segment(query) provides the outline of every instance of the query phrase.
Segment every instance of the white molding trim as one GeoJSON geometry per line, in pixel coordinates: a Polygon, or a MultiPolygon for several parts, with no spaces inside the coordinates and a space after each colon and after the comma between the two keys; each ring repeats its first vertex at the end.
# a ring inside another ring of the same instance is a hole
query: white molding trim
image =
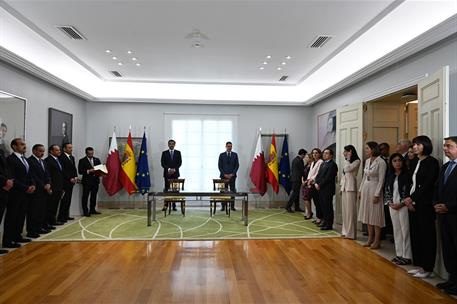
{"type": "Polygon", "coordinates": [[[419,81],[427,77],[427,75],[426,74],[422,74],[408,80],[398,83],[393,86],[386,88],[383,89],[372,94],[362,98],[362,102],[369,102],[385,96],[399,91],[403,89],[417,85],[419,81]]]}
{"type": "Polygon", "coordinates": [[[305,102],[305,105],[312,105],[334,94],[343,89],[355,84],[360,81],[391,65],[400,61],[456,33],[457,33],[457,15],[454,15],[433,28],[379,59],[355,73],[329,88],[316,95],[305,102]]]}

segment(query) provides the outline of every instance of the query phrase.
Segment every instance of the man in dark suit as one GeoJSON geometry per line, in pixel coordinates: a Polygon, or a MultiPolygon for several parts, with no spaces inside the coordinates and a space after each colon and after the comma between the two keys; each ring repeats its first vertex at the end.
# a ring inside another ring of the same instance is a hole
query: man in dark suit
{"type": "Polygon", "coordinates": [[[14,184],[10,192],[5,219],[3,242],[3,247],[8,248],[15,248],[20,247],[20,243],[30,242],[31,240],[22,237],[22,233],[28,206],[31,194],[35,191],[35,187],[28,162],[24,155],[26,151],[26,144],[24,140],[20,138],[16,138],[12,140],[11,145],[13,152],[7,159],[8,166],[14,180],[14,184]]]}
{"type": "MultiPolygon", "coordinates": [[[[176,144],[176,143],[172,138],[168,142],[169,149],[162,152],[161,161],[161,165],[164,169],[163,173],[164,181],[164,190],[168,191],[170,186],[168,180],[173,179],[179,178],[180,174],[179,173],[179,169],[182,164],[182,160],[180,151],[174,149],[176,144]]],[[[177,204],[173,203],[173,210],[176,211],[176,205],[177,204]]]]}
{"type": "Polygon", "coordinates": [[[86,157],[79,160],[78,167],[78,171],[82,176],[83,195],[82,196],[82,208],[84,216],[89,216],[92,214],[100,214],[100,212],[97,212],[95,208],[98,189],[99,188],[100,178],[95,173],[94,167],[101,164],[100,160],[94,156],[94,149],[91,147],[87,147],[85,150],[86,157]],[[87,203],[89,198],[90,194],[90,209],[88,209],[87,203]]]}
{"type": "MultiPolygon", "coordinates": [[[[230,192],[236,192],[236,179],[237,175],[236,174],[239,167],[239,162],[237,153],[232,151],[233,146],[231,142],[226,142],[226,151],[220,154],[218,161],[218,166],[220,173],[220,178],[228,180],[228,184],[230,192]]],[[[230,207],[232,211],[236,211],[234,204],[235,204],[234,200],[233,200],[230,207]]],[[[222,202],[222,207],[221,211],[225,211],[226,203],[222,202]]]]}
{"type": "Polygon", "coordinates": [[[56,218],[58,209],[62,199],[63,191],[64,178],[63,173],[63,169],[59,158],[61,154],[60,146],[54,144],[50,146],[48,150],[49,156],[45,160],[50,178],[51,186],[51,191],[50,195],[47,200],[46,217],[46,224],[42,227],[45,229],[55,229],[54,225],[57,223],[56,218]]]}
{"type": "Polygon", "coordinates": [[[300,149],[297,156],[293,159],[291,169],[291,175],[290,180],[292,184],[292,191],[288,202],[285,209],[290,213],[295,212],[291,208],[294,203],[295,211],[300,212],[304,212],[300,208],[300,192],[302,177],[304,173],[304,164],[303,160],[307,152],[305,149],[300,149]]]}
{"type": "Polygon", "coordinates": [[[31,174],[36,186],[36,191],[31,196],[31,202],[27,211],[27,237],[36,238],[40,236],[40,233],[47,233],[50,231],[42,228],[46,222],[46,204],[47,198],[51,192],[50,180],[46,166],[42,158],[44,154],[45,150],[44,146],[41,144],[35,144],[32,148],[32,155],[28,159],[31,174]]]}
{"type": "Polygon", "coordinates": [[[72,220],[75,218],[70,217],[69,213],[71,202],[73,187],[77,183],[77,179],[78,175],[75,163],[75,159],[72,153],[72,143],[65,143],[63,146],[63,151],[59,158],[62,168],[64,179],[64,195],[61,201],[58,216],[58,220],[57,224],[67,222],[68,220],[72,220]]]}
{"type": "Polygon", "coordinates": [[[321,230],[332,230],[333,228],[334,215],[333,204],[333,197],[335,193],[336,183],[336,179],[338,168],[336,164],[333,159],[333,151],[330,149],[325,149],[323,152],[323,157],[324,163],[322,164],[316,177],[314,186],[318,191],[323,213],[323,222],[320,224],[321,230]]]}
{"type": "Polygon", "coordinates": [[[445,267],[449,275],[448,281],[437,284],[437,287],[452,295],[457,295],[457,136],[445,138],[444,147],[444,153],[450,160],[442,166],[434,196],[434,207],[437,214],[441,230],[442,247],[442,251],[445,267]]]}
{"type": "MultiPolygon", "coordinates": [[[[8,198],[9,191],[10,191],[14,184],[14,180],[11,178],[11,174],[5,157],[1,153],[0,155],[0,224],[1,224],[6,206],[7,206],[8,198]]],[[[0,249],[0,254],[8,253],[8,250],[0,249]]]]}

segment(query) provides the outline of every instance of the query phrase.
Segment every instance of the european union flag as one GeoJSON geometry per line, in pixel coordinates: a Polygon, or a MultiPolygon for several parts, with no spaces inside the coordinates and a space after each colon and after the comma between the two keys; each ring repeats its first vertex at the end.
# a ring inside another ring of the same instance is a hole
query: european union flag
{"type": "Polygon", "coordinates": [[[288,147],[287,134],[284,138],[284,140],[282,148],[281,157],[279,167],[279,181],[280,183],[284,188],[287,193],[290,194],[291,190],[290,175],[290,167],[289,156],[288,147]]]}
{"type": "Polygon", "coordinates": [[[149,192],[149,189],[151,185],[150,178],[148,161],[147,152],[147,142],[145,132],[144,132],[142,140],[141,148],[139,154],[136,177],[135,180],[138,190],[141,194],[145,194],[149,192]]]}

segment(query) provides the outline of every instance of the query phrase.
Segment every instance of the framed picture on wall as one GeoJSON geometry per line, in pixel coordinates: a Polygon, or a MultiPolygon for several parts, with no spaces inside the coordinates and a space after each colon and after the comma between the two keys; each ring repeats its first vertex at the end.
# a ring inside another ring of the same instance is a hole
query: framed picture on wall
{"type": "Polygon", "coordinates": [[[48,135],[48,145],[58,145],[61,147],[66,143],[72,143],[72,118],[73,118],[72,114],[61,111],[53,108],[49,108],[49,112],[48,135]]]}
{"type": "Polygon", "coordinates": [[[332,110],[332,111],[322,114],[318,116],[318,129],[317,127],[318,133],[318,145],[321,150],[328,148],[332,149],[335,154],[336,146],[336,110],[332,110]]]}
{"type": "MultiPolygon", "coordinates": [[[[123,157],[125,149],[125,146],[127,142],[128,137],[116,137],[117,141],[119,155],[121,162],[123,161],[123,157]]],[[[135,157],[137,163],[138,161],[139,152],[141,149],[142,137],[132,137],[133,150],[135,157]]],[[[111,146],[112,137],[109,137],[109,146],[111,146]]]]}
{"type": "Polygon", "coordinates": [[[6,157],[11,154],[10,142],[15,138],[25,138],[25,118],[26,100],[2,91],[0,91],[0,153],[6,157]]]}

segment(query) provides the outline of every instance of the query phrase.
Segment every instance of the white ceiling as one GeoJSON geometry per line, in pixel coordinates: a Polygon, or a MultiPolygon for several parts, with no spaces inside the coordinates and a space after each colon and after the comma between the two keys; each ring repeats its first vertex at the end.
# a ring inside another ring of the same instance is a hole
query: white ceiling
{"type": "MultiPolygon", "coordinates": [[[[1,46],[15,53],[96,99],[200,99],[217,100],[218,85],[230,84],[232,89],[240,87],[274,92],[279,97],[272,97],[269,101],[281,100],[282,92],[287,89],[297,95],[297,86],[302,85],[330,61],[405,3],[401,1],[340,0],[328,1],[240,1],[233,0],[191,1],[22,1],[0,1],[0,6],[16,21],[33,32],[36,45],[41,44],[40,50],[44,59],[34,62],[39,56],[33,53],[33,48],[28,51],[8,48],[8,38],[1,46]],[[160,83],[164,85],[185,84],[213,84],[216,94],[205,99],[203,86],[198,87],[199,94],[187,97],[179,94],[173,87],[161,87],[171,95],[161,94],[154,95],[147,87],[157,89],[160,83]],[[72,40],[57,29],[56,25],[72,25],[85,36],[88,40],[72,40]],[[97,92],[88,84],[81,84],[70,76],[80,73],[89,82],[102,81],[103,85],[110,83],[118,90],[105,88],[97,92]],[[333,36],[323,48],[313,49],[308,46],[320,34],[333,36]],[[145,94],[129,94],[126,90],[131,83],[144,87],[145,94]],[[209,38],[185,38],[196,28],[209,38]],[[55,54],[72,61],[69,65],[61,62],[57,70],[51,66],[59,60],[55,54]],[[123,77],[117,79],[109,71],[120,71],[123,77]],[[197,41],[203,44],[203,48],[195,48],[191,45],[197,41]],[[285,82],[279,82],[279,78],[284,75],[290,76],[285,82]],[[276,91],[270,87],[284,86],[282,91],[276,91]],[[105,49],[110,49],[113,53],[107,54],[105,49]],[[132,56],[126,53],[132,49],[132,56]],[[123,88],[119,82],[126,82],[123,88]],[[284,58],[291,55],[290,61],[284,58]],[[273,58],[266,59],[267,54],[273,58]],[[124,65],[118,66],[120,60],[124,65]]],[[[317,91],[284,100],[302,102],[329,87],[317,91]]],[[[244,96],[242,90],[230,100],[252,100],[244,96]]],[[[369,59],[367,63],[356,67],[353,73],[374,60],[369,59]]],[[[448,4],[456,1],[440,1],[448,4]]]]}

